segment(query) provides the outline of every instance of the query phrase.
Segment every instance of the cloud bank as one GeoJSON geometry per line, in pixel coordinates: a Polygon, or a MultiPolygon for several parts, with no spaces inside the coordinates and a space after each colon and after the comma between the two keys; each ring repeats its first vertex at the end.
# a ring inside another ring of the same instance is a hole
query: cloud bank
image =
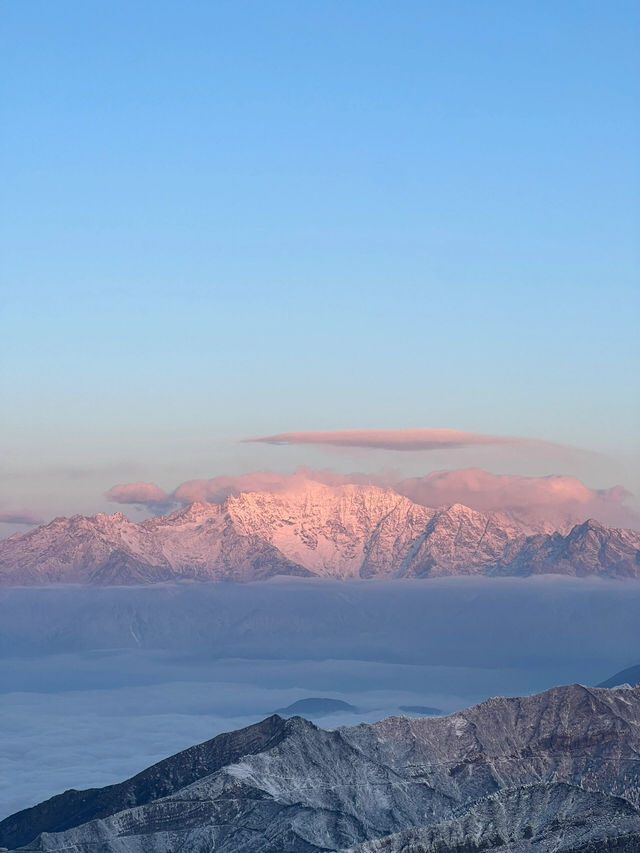
{"type": "Polygon", "coordinates": [[[640,520],[624,502],[631,495],[621,486],[604,489],[591,489],[574,476],[556,474],[539,477],[496,474],[476,468],[432,472],[423,477],[407,478],[397,483],[394,488],[415,502],[429,506],[445,505],[458,502],[482,511],[507,511],[527,514],[560,525],[570,520],[580,521],[593,517],[609,525],[637,527],[640,520]]]}
{"type": "Polygon", "coordinates": [[[231,495],[253,491],[280,492],[304,487],[308,480],[334,486],[349,484],[370,485],[393,489],[416,503],[432,507],[461,503],[480,511],[506,511],[540,521],[548,521],[550,526],[559,528],[593,517],[609,525],[625,527],[640,527],[640,518],[624,503],[630,494],[620,486],[604,489],[591,489],[574,476],[558,474],[536,477],[490,473],[479,468],[435,471],[421,477],[399,479],[390,475],[374,475],[356,472],[341,474],[329,469],[320,470],[302,467],[290,474],[265,471],[186,481],[169,493],[152,483],[132,483],[115,486],[107,492],[108,499],[121,504],[143,505],[155,513],[197,501],[220,503],[231,495]]]}
{"type": "Polygon", "coordinates": [[[428,451],[461,448],[482,445],[490,445],[531,448],[536,447],[558,448],[562,446],[536,439],[508,436],[496,436],[449,429],[407,429],[391,430],[353,429],[348,430],[293,432],[244,439],[243,443],[265,443],[275,445],[299,445],[303,444],[344,448],[353,448],[404,451],[428,451]]]}

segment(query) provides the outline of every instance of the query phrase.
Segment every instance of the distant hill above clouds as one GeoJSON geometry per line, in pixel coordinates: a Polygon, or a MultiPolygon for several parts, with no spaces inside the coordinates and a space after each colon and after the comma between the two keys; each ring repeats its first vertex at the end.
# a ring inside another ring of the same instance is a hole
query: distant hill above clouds
{"type": "Polygon", "coordinates": [[[640,532],[606,527],[593,520],[553,533],[503,512],[480,512],[459,504],[430,509],[390,489],[355,484],[332,486],[308,480],[282,492],[245,492],[228,498],[221,504],[195,502],[170,514],[133,523],[121,513],[58,518],[23,535],[16,535],[0,542],[0,583],[7,585],[37,585],[54,583],[143,584],[174,579],[256,581],[279,575],[346,579],[387,577],[408,578],[454,575],[520,575],[553,573],[582,576],[640,577],[640,532]]]}
{"type": "Polygon", "coordinates": [[[343,700],[325,697],[311,697],[298,700],[283,708],[277,709],[273,712],[283,717],[295,716],[295,715],[312,718],[340,712],[354,713],[358,713],[358,708],[343,700]]]}

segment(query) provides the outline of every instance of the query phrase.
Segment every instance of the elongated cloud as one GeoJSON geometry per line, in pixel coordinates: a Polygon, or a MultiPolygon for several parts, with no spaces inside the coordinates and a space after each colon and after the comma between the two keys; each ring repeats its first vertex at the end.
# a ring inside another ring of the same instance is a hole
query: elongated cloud
{"type": "Polygon", "coordinates": [[[282,445],[306,445],[403,451],[428,451],[484,445],[538,447],[561,447],[552,443],[535,439],[507,436],[496,436],[449,429],[411,429],[389,430],[353,429],[349,430],[299,432],[284,433],[246,439],[242,441],[282,445]]]}
{"type": "Polygon", "coordinates": [[[42,518],[38,515],[26,509],[16,509],[12,510],[0,510],[0,523],[16,524],[21,525],[37,525],[42,523],[42,518]]]}

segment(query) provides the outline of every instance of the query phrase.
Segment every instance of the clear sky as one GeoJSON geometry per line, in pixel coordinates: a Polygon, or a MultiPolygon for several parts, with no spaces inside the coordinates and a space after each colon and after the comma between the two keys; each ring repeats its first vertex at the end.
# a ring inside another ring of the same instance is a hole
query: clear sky
{"type": "MultiPolygon", "coordinates": [[[[2,156],[2,489],[0,508],[31,507],[42,514],[102,509],[104,490],[124,480],[153,480],[170,489],[182,480],[262,467],[289,468],[301,462],[332,464],[318,449],[237,443],[243,437],[291,431],[360,428],[444,428],[555,441],[598,451],[603,456],[574,463],[572,471],[597,488],[620,483],[639,492],[638,434],[640,425],[639,348],[640,118],[640,4],[626,0],[440,2],[168,0],[3,0],[1,16],[2,156]]],[[[411,459],[417,473],[479,461],[455,452],[411,459]]],[[[493,468],[539,474],[558,469],[557,461],[501,459],[493,468]]],[[[384,450],[364,461],[341,458],[342,467],[390,465],[384,450]]]]}

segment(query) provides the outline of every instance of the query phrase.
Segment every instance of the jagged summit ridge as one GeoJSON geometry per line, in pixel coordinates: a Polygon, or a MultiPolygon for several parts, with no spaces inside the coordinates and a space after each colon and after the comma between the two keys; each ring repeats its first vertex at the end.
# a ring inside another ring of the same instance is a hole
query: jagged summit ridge
{"type": "Polygon", "coordinates": [[[565,532],[544,533],[504,512],[481,512],[459,504],[429,509],[388,488],[348,484],[334,487],[311,481],[277,492],[244,492],[229,497],[221,504],[195,502],[169,514],[134,523],[121,513],[60,517],[25,534],[0,541],[0,583],[18,585],[58,583],[145,583],[171,579],[256,581],[278,575],[339,578],[424,577],[465,574],[525,575],[535,573],[640,577],[640,532],[610,528],[589,520],[565,532]]]}

